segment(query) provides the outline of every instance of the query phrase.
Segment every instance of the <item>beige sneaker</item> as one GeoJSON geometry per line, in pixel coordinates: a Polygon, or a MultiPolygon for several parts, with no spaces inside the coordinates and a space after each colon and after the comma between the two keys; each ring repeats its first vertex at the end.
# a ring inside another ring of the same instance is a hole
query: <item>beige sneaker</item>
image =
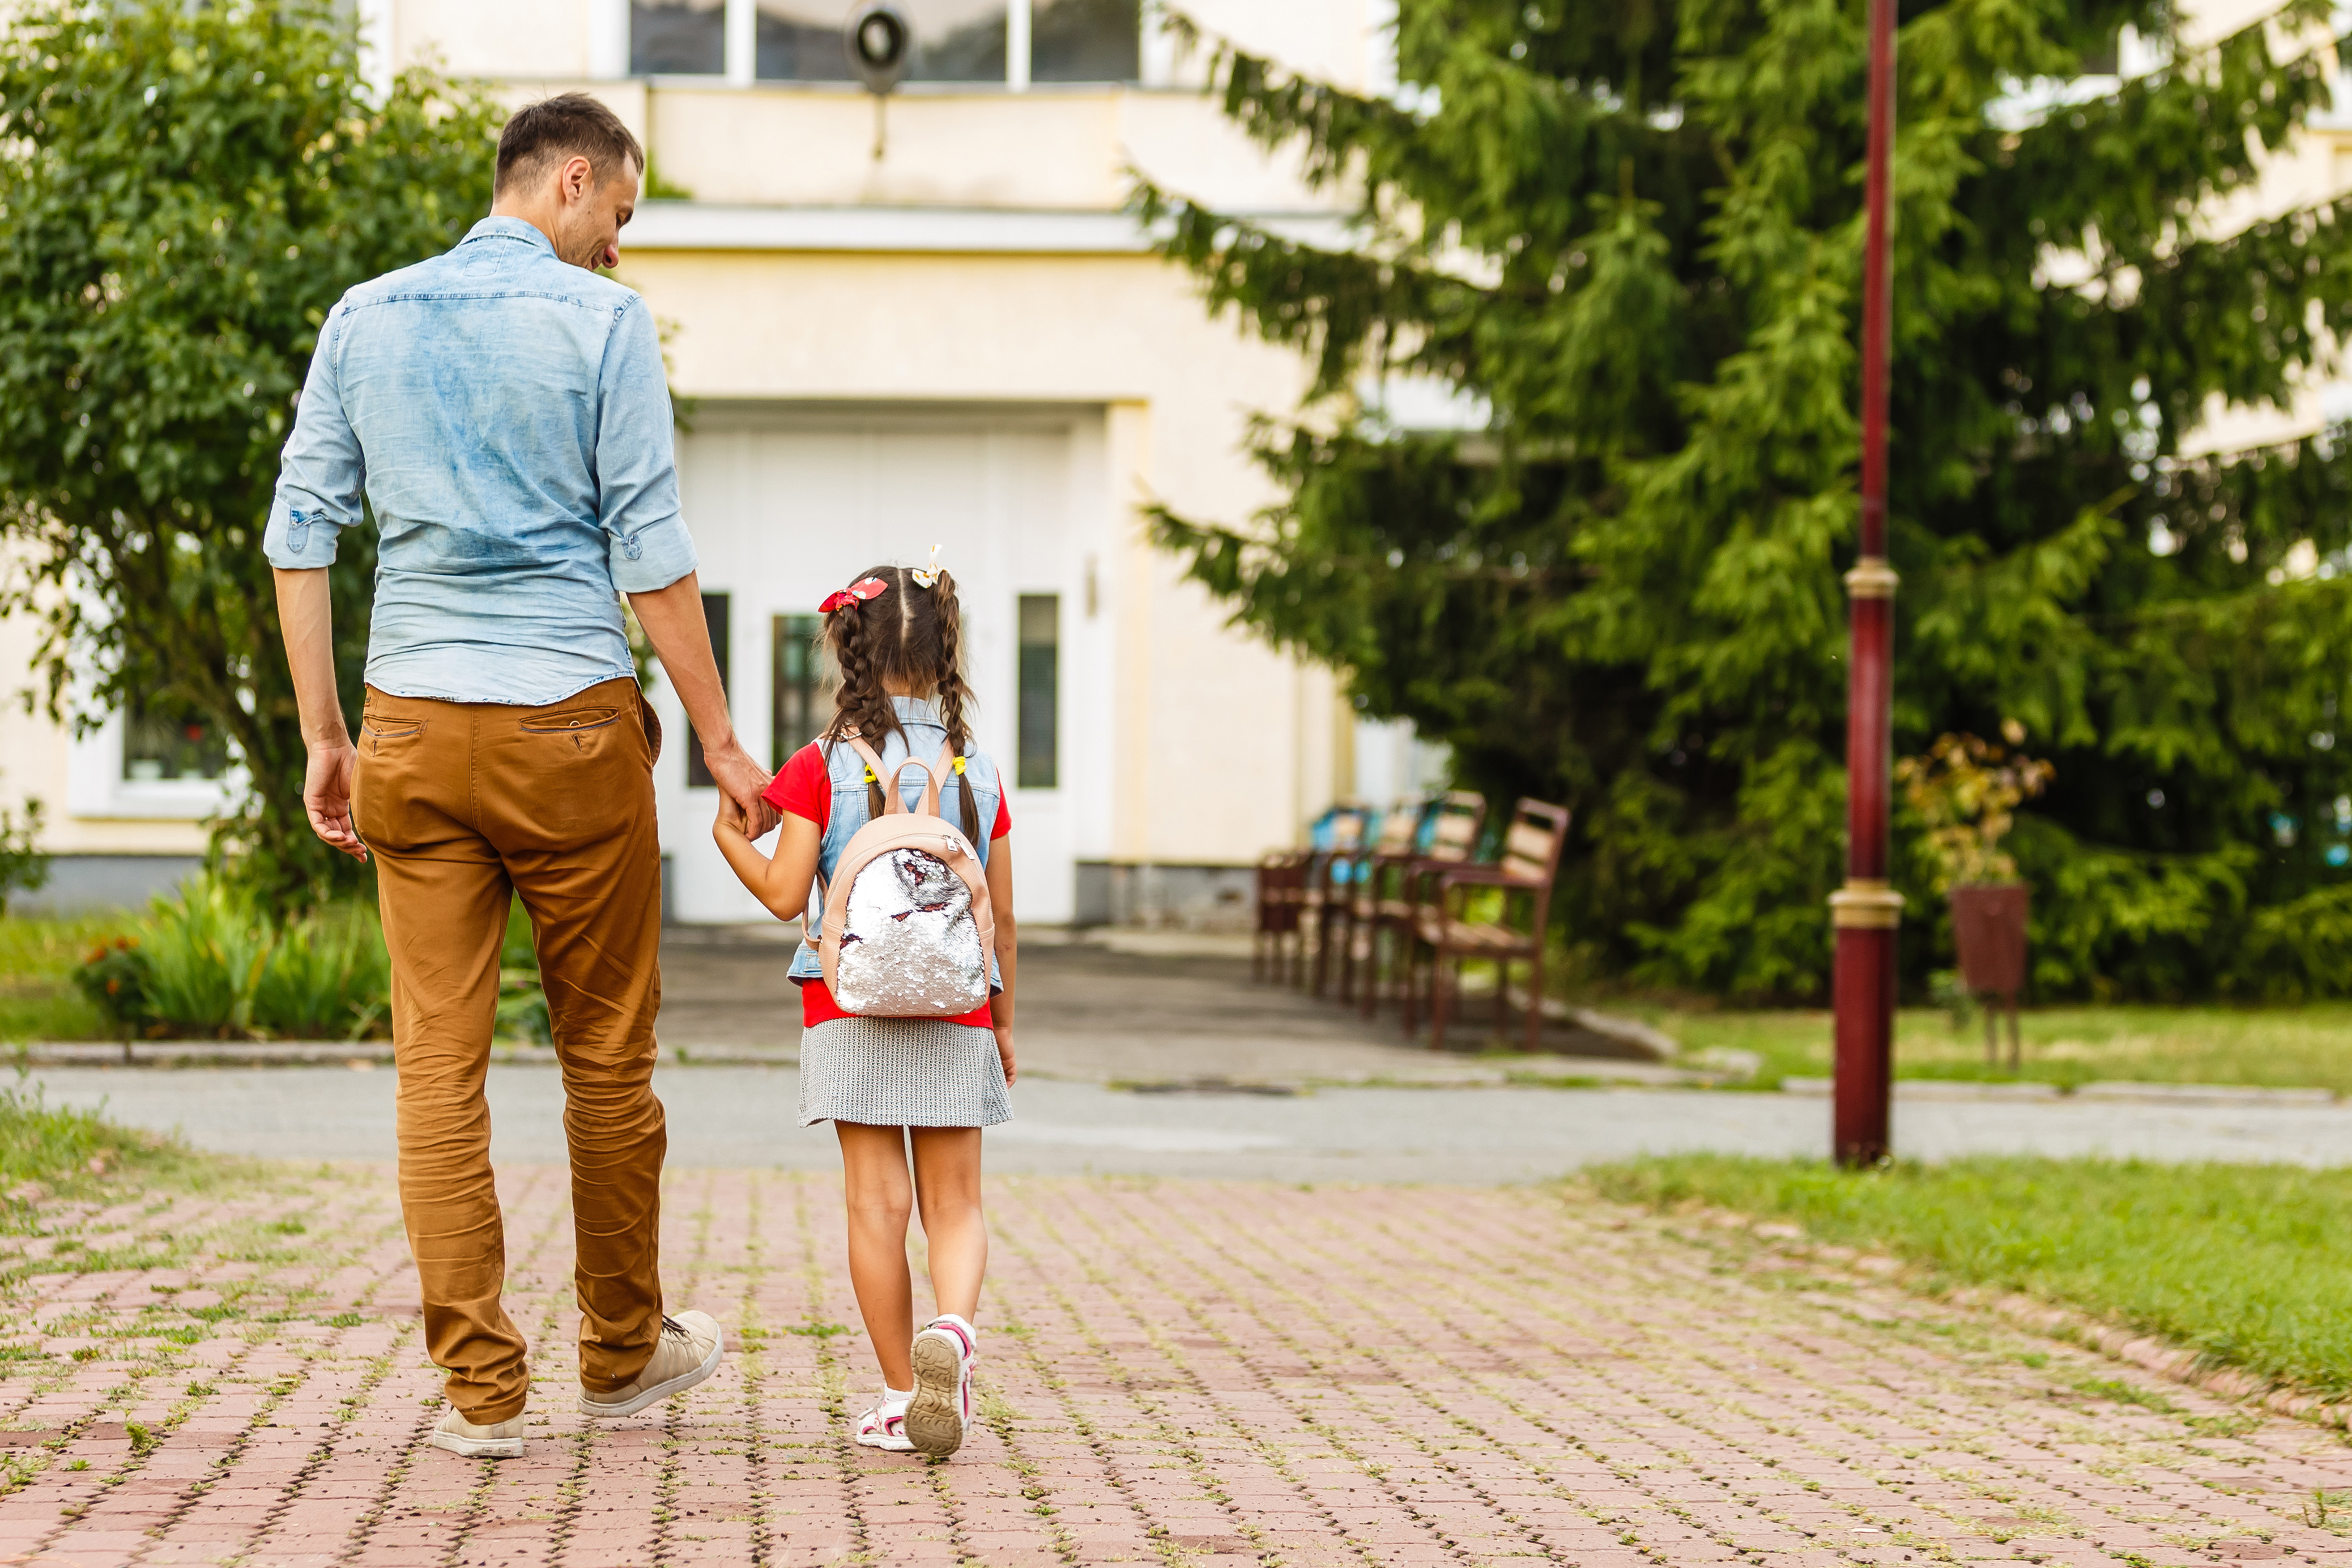
{"type": "Polygon", "coordinates": [[[582,1386],[578,1407],[584,1415],[609,1417],[626,1416],[704,1381],[717,1370],[724,1352],[719,1324],[708,1313],[688,1310],[674,1318],[665,1315],[656,1350],[635,1382],[609,1393],[594,1393],[582,1386]]]}
{"type": "Polygon", "coordinates": [[[428,1433],[429,1445],[468,1458],[520,1458],[523,1451],[524,1418],[520,1413],[509,1420],[488,1425],[474,1425],[453,1408],[428,1433]]]}

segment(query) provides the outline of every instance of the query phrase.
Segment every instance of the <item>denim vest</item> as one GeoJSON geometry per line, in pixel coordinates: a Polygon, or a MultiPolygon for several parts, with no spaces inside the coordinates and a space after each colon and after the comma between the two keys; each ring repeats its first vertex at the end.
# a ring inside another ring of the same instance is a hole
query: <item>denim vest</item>
{"type": "MultiPolygon", "coordinates": [[[[841,857],[854,835],[870,820],[866,763],[848,743],[819,742],[831,780],[831,800],[819,853],[818,869],[824,885],[830,886],[841,857]]],[[[940,817],[960,828],[963,822],[959,791],[968,785],[972,793],[978,833],[974,847],[984,868],[992,848],[990,838],[1003,791],[994,760],[976,748],[966,751],[964,774],[942,780],[939,806],[940,817]]],[[[946,729],[933,703],[917,698],[892,698],[900,728],[876,748],[887,773],[910,757],[925,765],[935,760],[946,742],[946,729]]],[[[803,937],[788,974],[793,981],[822,980],[824,973],[814,942],[824,919],[821,895],[813,888],[804,918],[803,937]]],[[[908,764],[900,773],[900,795],[910,810],[921,810],[928,766],[908,764]]],[[[991,955],[992,991],[1002,991],[1001,973],[991,955]]]]}

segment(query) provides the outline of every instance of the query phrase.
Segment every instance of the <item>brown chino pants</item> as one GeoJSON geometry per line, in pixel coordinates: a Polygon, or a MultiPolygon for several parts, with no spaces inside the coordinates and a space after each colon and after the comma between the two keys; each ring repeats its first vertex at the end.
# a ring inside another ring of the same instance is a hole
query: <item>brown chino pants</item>
{"type": "Polygon", "coordinates": [[[485,1085],[499,993],[499,960],[512,892],[530,911],[563,1083],[576,1238],[581,1383],[604,1393],[635,1381],[657,1342],[663,1304],[657,1268],[659,1179],[666,1151],[664,1110],[650,1087],[659,994],[660,871],[650,742],[635,683],[616,679],[546,707],[459,703],[367,692],[354,794],[355,826],[375,856],[391,973],[401,1205],[422,1286],[425,1344],[456,1409],[476,1424],[508,1420],[524,1409],[530,1379],[526,1342],[503,1308],[504,1233],[490,1162],[485,1085]]]}

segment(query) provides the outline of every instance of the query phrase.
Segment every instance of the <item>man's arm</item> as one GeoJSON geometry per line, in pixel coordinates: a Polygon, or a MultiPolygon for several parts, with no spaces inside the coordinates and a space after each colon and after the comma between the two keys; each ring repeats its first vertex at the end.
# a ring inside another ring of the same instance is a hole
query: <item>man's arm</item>
{"type": "Polygon", "coordinates": [[[369,854],[354,829],[351,805],[356,752],[341,714],[333,660],[331,588],[327,568],[274,569],[278,612],[307,752],[304,805],[312,827],[321,840],[363,862],[369,854]]]}
{"type": "Polygon", "coordinates": [[[351,803],[356,752],[342,717],[334,669],[329,568],[336,558],[339,531],[361,522],[366,462],[340,400],[334,350],[343,314],[340,301],[321,327],[282,459],[262,546],[273,567],[281,632],[289,658],[307,754],[303,804],[314,830],[324,842],[364,862],[368,854],[352,824],[351,803]]]}
{"type": "Polygon", "coordinates": [[[772,777],[748,754],[735,735],[710,642],[696,572],[691,572],[663,589],[629,593],[629,601],[702,743],[706,767],[716,785],[740,807],[750,838],[762,837],[776,826],[779,813],[761,795],[772,777]]]}

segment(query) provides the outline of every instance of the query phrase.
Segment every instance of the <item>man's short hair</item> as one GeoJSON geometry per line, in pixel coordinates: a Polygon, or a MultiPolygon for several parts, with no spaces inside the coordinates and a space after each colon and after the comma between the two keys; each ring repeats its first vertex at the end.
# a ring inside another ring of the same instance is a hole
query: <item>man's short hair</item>
{"type": "Polygon", "coordinates": [[[646,160],[641,144],[613,110],[586,92],[572,91],[531,103],[515,112],[504,126],[499,141],[494,191],[502,195],[515,178],[533,176],[556,161],[577,155],[588,158],[599,184],[616,174],[624,157],[642,174],[646,160]]]}

